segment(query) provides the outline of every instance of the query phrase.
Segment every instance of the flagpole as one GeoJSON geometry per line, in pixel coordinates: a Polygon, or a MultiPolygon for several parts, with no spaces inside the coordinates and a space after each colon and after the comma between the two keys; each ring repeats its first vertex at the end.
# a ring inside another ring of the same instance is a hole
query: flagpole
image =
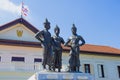
{"type": "Polygon", "coordinates": [[[24,4],[22,0],[21,11],[21,18],[23,18],[23,16],[27,16],[28,11],[27,6],[26,8],[24,4]]]}
{"type": "Polygon", "coordinates": [[[22,17],[22,11],[23,1],[21,1],[21,19],[22,17]]]}
{"type": "Polygon", "coordinates": [[[21,23],[22,21],[23,15],[22,14],[22,10],[23,4],[23,0],[21,0],[21,17],[20,15],[21,19],[21,23]]]}
{"type": "Polygon", "coordinates": [[[21,18],[23,18],[22,8],[23,6],[23,0],[21,0],[21,18]]]}
{"type": "Polygon", "coordinates": [[[23,18],[22,14],[21,13],[21,18],[23,18]]]}

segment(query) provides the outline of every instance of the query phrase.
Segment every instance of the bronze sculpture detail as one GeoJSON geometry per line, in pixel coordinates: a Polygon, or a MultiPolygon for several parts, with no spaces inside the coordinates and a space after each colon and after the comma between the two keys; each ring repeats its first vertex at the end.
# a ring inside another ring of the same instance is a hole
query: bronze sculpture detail
{"type": "Polygon", "coordinates": [[[50,22],[48,22],[47,18],[45,24],[44,22],[44,27],[45,29],[41,31],[38,32],[35,37],[37,38],[35,39],[37,39],[41,42],[43,49],[43,63],[42,64],[44,69],[46,69],[46,65],[50,66],[49,67],[49,70],[51,70],[52,63],[51,62],[53,54],[52,53],[52,41],[51,34],[48,30],[50,29],[50,22]]]}
{"type": "Polygon", "coordinates": [[[53,39],[54,46],[53,44],[54,48],[53,46],[53,69],[55,72],[55,68],[58,68],[58,71],[59,73],[62,66],[62,48],[61,44],[64,44],[65,43],[62,37],[59,36],[60,30],[58,26],[56,25],[55,29],[54,30],[55,35],[52,37],[53,39]]]}
{"type": "Polygon", "coordinates": [[[43,62],[42,64],[44,69],[46,69],[46,65],[48,65],[50,71],[52,69],[55,71],[56,68],[58,68],[58,72],[61,72],[62,64],[62,48],[61,44],[64,44],[64,46],[70,47],[70,52],[69,56],[70,54],[69,63],[69,72],[79,72],[80,64],[79,53],[80,55],[80,46],[84,45],[85,44],[85,40],[82,38],[83,37],[77,34],[77,29],[73,23],[73,25],[71,29],[72,33],[72,36],[69,37],[66,43],[65,43],[63,38],[59,36],[60,30],[60,29],[57,25],[54,30],[55,35],[51,37],[51,33],[49,32],[50,26],[50,22],[48,22],[47,18],[44,24],[44,27],[45,29],[38,32],[35,37],[37,39],[41,42],[43,49],[43,62]]]}
{"type": "Polygon", "coordinates": [[[76,33],[77,31],[77,29],[73,23],[73,26],[71,30],[72,32],[72,36],[70,36],[68,40],[64,45],[70,47],[71,47],[70,53],[69,64],[69,71],[72,72],[79,72],[80,64],[79,54],[80,52],[80,46],[81,46],[85,44],[85,40],[81,37],[83,36],[81,36],[76,33]],[[79,43],[80,42],[82,43],[79,43]]]}

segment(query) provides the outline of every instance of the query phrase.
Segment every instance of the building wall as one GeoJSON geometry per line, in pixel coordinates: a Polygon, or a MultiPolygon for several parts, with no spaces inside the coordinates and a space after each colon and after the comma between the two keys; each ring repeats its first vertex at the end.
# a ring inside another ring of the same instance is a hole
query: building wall
{"type": "Polygon", "coordinates": [[[40,48],[26,47],[11,46],[9,46],[1,45],[0,48],[0,58],[1,56],[0,65],[0,70],[13,70],[11,71],[19,70],[17,71],[21,70],[19,71],[23,70],[27,71],[28,70],[35,70],[35,68],[37,69],[36,70],[40,68],[39,66],[40,66],[39,64],[42,62],[34,62],[34,59],[37,58],[42,59],[42,49],[40,48]],[[25,60],[23,61],[12,61],[12,57],[24,57],[25,60]],[[37,66],[38,66],[37,68],[36,65],[37,66]]]}
{"type": "Polygon", "coordinates": [[[93,67],[93,73],[96,79],[97,80],[119,80],[120,79],[118,75],[117,66],[120,65],[120,61],[119,63],[120,59],[120,58],[116,56],[111,56],[105,55],[107,56],[103,55],[86,55],[82,56],[81,54],[81,63],[84,64],[88,63],[92,65],[93,67]],[[106,77],[103,78],[101,78],[97,75],[99,75],[98,72],[99,72],[98,67],[99,64],[103,65],[104,69],[104,76],[106,77]]]}
{"type": "MultiPolygon", "coordinates": [[[[85,72],[85,68],[84,64],[90,64],[90,69],[91,73],[95,78],[95,80],[120,80],[118,73],[117,65],[118,66],[120,66],[120,57],[119,56],[115,56],[103,55],[95,55],[82,53],[80,54],[80,58],[81,64],[80,71],[85,72]],[[99,71],[98,65],[103,65],[104,71],[104,77],[102,78],[103,77],[98,77],[100,76],[99,71]]],[[[65,55],[64,53],[63,60],[66,60],[65,63],[69,62],[68,61],[68,59],[69,57],[67,53],[65,55]]]]}
{"type": "MultiPolygon", "coordinates": [[[[0,45],[0,58],[1,56],[0,65],[0,71],[3,76],[5,74],[2,74],[3,72],[7,72],[8,73],[12,71],[14,72],[12,73],[17,72],[19,72],[17,73],[22,72],[19,74],[23,74],[22,73],[30,71],[32,73],[42,70],[42,67],[41,62],[34,62],[35,57],[36,58],[38,58],[42,59],[42,48],[27,47],[11,46],[0,45]],[[21,62],[23,61],[11,61],[12,56],[13,57],[24,57],[25,59],[25,61],[21,62]]],[[[80,54],[80,58],[81,64],[80,71],[85,72],[85,68],[84,64],[90,64],[90,74],[92,74],[95,78],[95,80],[120,80],[118,73],[117,65],[118,66],[120,66],[120,57],[118,56],[102,55],[96,55],[90,54],[82,53],[80,54]],[[102,78],[100,78],[98,65],[103,65],[104,75],[104,77],[102,78]]],[[[62,64],[63,62],[62,70],[66,70],[68,69],[67,65],[68,66],[69,55],[68,52],[63,52],[62,57],[62,64]]],[[[30,77],[30,74],[29,76],[25,75],[27,76],[25,77],[30,77]]],[[[1,80],[1,76],[0,78],[1,80]]]]}

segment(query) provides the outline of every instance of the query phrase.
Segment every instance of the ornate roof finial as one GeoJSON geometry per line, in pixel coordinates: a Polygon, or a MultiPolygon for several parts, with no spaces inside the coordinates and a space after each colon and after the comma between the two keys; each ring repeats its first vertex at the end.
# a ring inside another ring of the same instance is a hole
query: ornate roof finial
{"type": "Polygon", "coordinates": [[[75,33],[76,35],[77,29],[75,26],[75,25],[74,23],[71,29],[74,35],[75,33]]]}
{"type": "Polygon", "coordinates": [[[50,23],[46,17],[44,24],[50,24],[50,23]]]}
{"type": "Polygon", "coordinates": [[[75,27],[75,24],[73,22],[73,27],[75,27]]]}
{"type": "Polygon", "coordinates": [[[73,24],[72,29],[77,29],[74,23],[73,24]]]}
{"type": "Polygon", "coordinates": [[[59,29],[58,25],[56,25],[56,29],[57,27],[59,29]]]}
{"type": "Polygon", "coordinates": [[[55,28],[54,27],[55,32],[58,28],[59,31],[60,29],[57,24],[55,28]]]}

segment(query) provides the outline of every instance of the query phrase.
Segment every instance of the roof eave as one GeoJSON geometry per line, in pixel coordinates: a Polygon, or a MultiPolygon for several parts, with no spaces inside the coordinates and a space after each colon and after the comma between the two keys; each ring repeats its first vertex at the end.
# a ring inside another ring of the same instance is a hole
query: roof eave
{"type": "Polygon", "coordinates": [[[8,23],[1,26],[0,27],[0,31],[1,31],[7,28],[11,27],[16,24],[19,23],[23,24],[24,25],[33,32],[36,33],[39,31],[38,29],[34,27],[34,26],[24,19],[22,18],[18,18],[20,19],[17,19],[8,23]]]}

